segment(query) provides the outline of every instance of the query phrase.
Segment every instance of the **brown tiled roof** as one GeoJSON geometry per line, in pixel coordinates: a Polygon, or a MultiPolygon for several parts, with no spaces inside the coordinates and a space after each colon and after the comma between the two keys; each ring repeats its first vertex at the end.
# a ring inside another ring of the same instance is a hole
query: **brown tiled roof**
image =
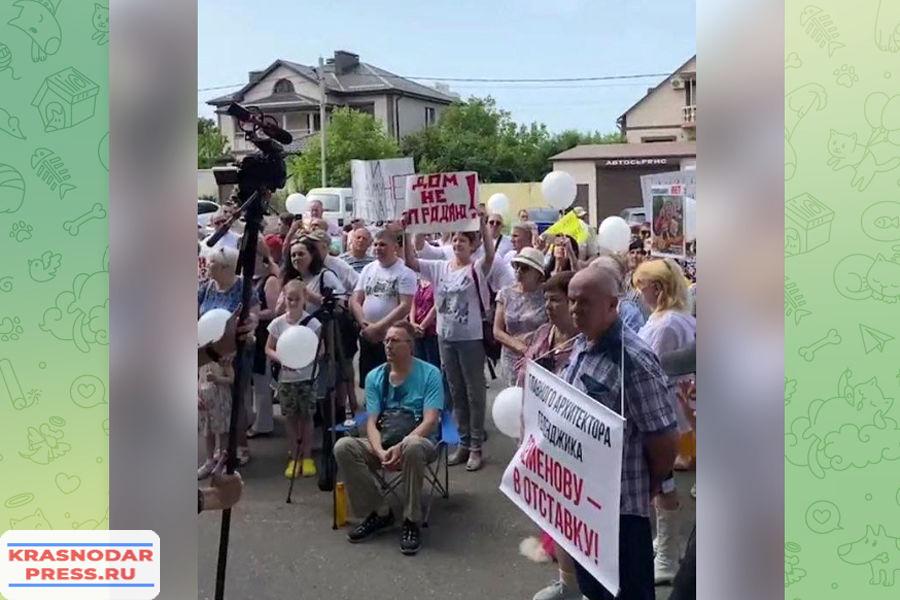
{"type": "Polygon", "coordinates": [[[652,143],[593,144],[580,145],[551,157],[550,160],[581,160],[627,158],[683,157],[696,156],[696,142],[656,142],[652,143]]]}

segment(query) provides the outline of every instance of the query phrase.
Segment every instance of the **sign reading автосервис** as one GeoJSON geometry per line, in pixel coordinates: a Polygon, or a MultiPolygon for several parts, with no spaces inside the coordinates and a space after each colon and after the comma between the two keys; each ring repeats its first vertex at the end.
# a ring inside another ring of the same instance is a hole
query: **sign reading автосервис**
{"type": "Polygon", "coordinates": [[[613,594],[619,591],[619,518],[624,419],[537,364],[529,362],[526,372],[523,405],[523,442],[504,473],[500,488],[511,500],[613,594]]]}
{"type": "Polygon", "coordinates": [[[11,600],[51,600],[56,598],[68,600],[95,600],[99,598],[114,598],[118,600],[151,600],[160,594],[160,539],[154,531],[100,530],[9,530],[0,537],[0,592],[11,600]]]}
{"type": "Polygon", "coordinates": [[[480,219],[478,215],[478,177],[476,172],[449,172],[421,175],[410,175],[406,181],[406,208],[404,215],[408,233],[438,233],[458,231],[477,231],[480,227],[480,219]]]}

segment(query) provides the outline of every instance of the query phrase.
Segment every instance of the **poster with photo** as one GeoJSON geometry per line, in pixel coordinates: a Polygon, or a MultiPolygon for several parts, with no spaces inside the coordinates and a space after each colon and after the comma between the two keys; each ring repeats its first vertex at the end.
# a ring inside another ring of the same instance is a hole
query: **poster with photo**
{"type": "Polygon", "coordinates": [[[686,255],[685,242],[685,201],[684,186],[680,184],[654,186],[651,190],[651,256],[685,259],[686,255]]]}

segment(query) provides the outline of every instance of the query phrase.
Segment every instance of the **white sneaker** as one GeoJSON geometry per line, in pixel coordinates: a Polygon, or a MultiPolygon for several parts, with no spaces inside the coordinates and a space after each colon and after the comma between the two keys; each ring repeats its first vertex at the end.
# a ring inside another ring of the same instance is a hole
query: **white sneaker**
{"type": "Polygon", "coordinates": [[[679,509],[669,510],[657,507],[657,534],[656,555],[654,561],[655,584],[671,583],[679,567],[680,557],[678,534],[678,523],[679,509]]]}
{"type": "Polygon", "coordinates": [[[237,452],[238,461],[240,466],[244,466],[249,463],[250,459],[250,454],[249,447],[238,447],[237,452]]]}
{"type": "Polygon", "coordinates": [[[207,459],[198,469],[198,480],[203,480],[210,476],[215,468],[217,463],[215,459],[207,459]]]}
{"type": "Polygon", "coordinates": [[[580,600],[582,597],[581,591],[568,589],[562,581],[558,580],[548,586],[540,590],[533,596],[533,600],[580,600]]]}

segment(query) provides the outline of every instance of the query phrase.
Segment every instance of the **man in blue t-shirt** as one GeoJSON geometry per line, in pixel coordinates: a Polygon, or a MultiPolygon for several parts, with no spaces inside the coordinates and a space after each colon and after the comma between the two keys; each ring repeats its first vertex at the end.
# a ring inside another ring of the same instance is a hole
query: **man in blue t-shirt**
{"type": "Polygon", "coordinates": [[[361,524],[347,535],[351,544],[360,542],[394,523],[394,515],[371,473],[380,469],[402,471],[403,484],[401,488],[404,498],[404,517],[400,546],[402,554],[415,554],[420,548],[421,493],[426,466],[436,458],[437,430],[444,399],[441,373],[436,367],[413,357],[414,330],[408,322],[400,321],[387,329],[384,341],[387,363],[369,372],[364,383],[368,414],[367,439],[346,437],[338,441],[334,449],[335,458],[342,473],[353,512],[358,516],[367,515],[361,524]],[[398,410],[409,411],[411,430],[402,440],[387,448],[383,445],[382,432],[378,426],[379,416],[386,411],[396,414],[398,410]]]}

